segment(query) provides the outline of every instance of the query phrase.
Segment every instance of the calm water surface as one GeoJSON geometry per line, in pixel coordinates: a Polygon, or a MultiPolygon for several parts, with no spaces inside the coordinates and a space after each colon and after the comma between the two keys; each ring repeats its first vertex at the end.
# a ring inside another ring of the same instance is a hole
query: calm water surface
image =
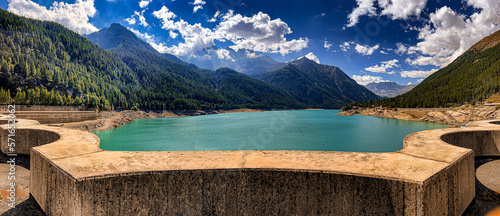
{"type": "Polygon", "coordinates": [[[447,127],[447,125],[440,124],[388,119],[366,116],[337,116],[338,110],[299,110],[297,111],[274,111],[254,113],[233,113],[175,118],[141,119],[112,130],[94,132],[101,139],[101,148],[105,150],[118,151],[194,151],[227,150],[297,150],[320,151],[388,152],[395,151],[403,148],[403,138],[409,134],[419,131],[447,127]]]}

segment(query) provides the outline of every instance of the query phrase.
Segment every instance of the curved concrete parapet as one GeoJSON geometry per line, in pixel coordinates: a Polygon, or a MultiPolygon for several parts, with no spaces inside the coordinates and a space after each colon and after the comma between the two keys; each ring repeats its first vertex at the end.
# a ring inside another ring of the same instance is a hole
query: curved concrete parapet
{"type": "Polygon", "coordinates": [[[476,170],[476,178],[486,187],[491,190],[497,192],[495,193],[500,193],[500,160],[495,160],[490,162],[489,162],[482,165],[476,170]]]}
{"type": "MultiPolygon", "coordinates": [[[[500,126],[489,126],[461,129],[442,129],[418,132],[407,136],[404,141],[404,150],[388,153],[324,152],[314,151],[221,151],[199,152],[112,152],[99,149],[99,138],[91,133],[77,130],[45,126],[25,126],[30,129],[51,131],[58,134],[61,138],[49,144],[31,148],[31,166],[30,189],[33,196],[47,215],[158,215],[171,214],[194,215],[215,214],[238,215],[272,214],[289,215],[319,214],[348,215],[461,215],[475,195],[474,178],[474,154],[472,150],[448,144],[458,144],[448,134],[469,134],[474,131],[500,131],[500,126]]],[[[467,144],[477,151],[482,151],[482,139],[469,139],[478,142],[467,144]]]]}
{"type": "Polygon", "coordinates": [[[451,144],[462,147],[472,149],[476,156],[500,156],[500,130],[479,130],[475,129],[477,130],[456,132],[445,134],[440,138],[443,140],[451,144]],[[479,142],[482,145],[478,145],[479,142]]]}
{"type": "Polygon", "coordinates": [[[0,116],[0,150],[5,154],[22,154],[29,155],[31,148],[36,146],[43,145],[54,142],[55,140],[59,139],[59,135],[49,130],[41,130],[36,126],[40,126],[39,125],[38,121],[33,120],[19,119],[12,120],[7,116],[0,116]],[[9,129],[13,129],[16,131],[12,134],[15,136],[10,135],[9,129]],[[34,126],[37,129],[30,129],[34,126]],[[11,138],[10,142],[8,138],[11,138]]]}

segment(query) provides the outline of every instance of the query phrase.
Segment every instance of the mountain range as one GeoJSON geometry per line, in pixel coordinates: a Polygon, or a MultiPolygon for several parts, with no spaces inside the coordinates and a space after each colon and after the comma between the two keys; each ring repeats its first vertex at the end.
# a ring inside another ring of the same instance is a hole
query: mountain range
{"type": "Polygon", "coordinates": [[[288,63],[278,63],[266,56],[257,56],[243,60],[244,50],[232,53],[242,56],[239,63],[246,61],[248,70],[241,69],[252,76],[227,68],[221,68],[214,71],[202,68],[182,60],[173,55],[159,53],[148,44],[120,24],[113,24],[109,27],[84,37],[54,22],[39,21],[18,16],[0,9],[0,46],[2,53],[0,60],[0,100],[4,103],[58,105],[76,105],[97,106],[104,109],[122,108],[153,109],[206,109],[253,108],[338,108],[344,104],[357,101],[378,99],[377,96],[364,87],[359,85],[339,69],[335,67],[317,64],[307,59],[303,59],[288,63]],[[294,69],[292,75],[301,77],[301,82],[297,82],[293,77],[283,79],[283,75],[290,71],[289,67],[294,69]],[[251,61],[266,62],[257,64],[251,61]]]}
{"type": "Polygon", "coordinates": [[[240,49],[236,51],[228,47],[224,49],[220,49],[214,46],[195,53],[195,57],[181,57],[185,61],[194,64],[202,68],[212,70],[224,67],[230,68],[239,72],[249,75],[271,72],[277,70],[286,65],[286,63],[278,62],[272,58],[266,55],[259,55],[250,50],[240,49]],[[226,52],[222,54],[219,52],[226,52]]]}
{"type": "Polygon", "coordinates": [[[498,31],[479,41],[464,53],[447,66],[439,70],[428,77],[410,91],[402,95],[388,99],[354,103],[350,105],[363,106],[363,107],[370,106],[403,107],[420,107],[425,108],[458,106],[467,103],[473,104],[484,101],[496,93],[500,92],[500,31],[498,31]]]}
{"type": "Polygon", "coordinates": [[[196,65],[186,63],[179,59],[159,53],[148,44],[140,39],[134,34],[124,27],[119,24],[112,24],[109,28],[105,28],[100,30],[87,36],[88,39],[100,46],[108,50],[117,56],[130,68],[139,75],[141,83],[155,89],[155,97],[162,97],[166,95],[172,95],[172,92],[184,92],[187,94],[193,94],[195,98],[206,97],[205,93],[217,96],[226,100],[221,102],[233,105],[254,108],[299,108],[303,106],[287,94],[278,89],[258,80],[254,80],[245,75],[229,69],[220,69],[216,71],[212,71],[198,68],[196,65]],[[179,83],[176,85],[171,85],[171,83],[179,83]]]}
{"type": "Polygon", "coordinates": [[[297,60],[291,61],[280,69],[272,72],[256,74],[252,76],[284,90],[292,95],[300,102],[306,104],[310,107],[337,107],[343,104],[352,103],[349,101],[364,101],[379,97],[365,87],[358,84],[337,67],[318,64],[312,60],[304,57],[297,60]]]}
{"type": "Polygon", "coordinates": [[[395,82],[389,82],[391,81],[387,82],[370,83],[364,86],[374,93],[380,96],[389,98],[404,94],[414,88],[417,85],[400,85],[395,82]]]}

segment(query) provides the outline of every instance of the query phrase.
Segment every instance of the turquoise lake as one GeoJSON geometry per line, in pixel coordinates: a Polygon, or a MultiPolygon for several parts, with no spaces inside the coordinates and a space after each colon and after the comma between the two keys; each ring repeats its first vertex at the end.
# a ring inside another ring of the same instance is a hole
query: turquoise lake
{"type": "Polygon", "coordinates": [[[403,148],[403,138],[409,134],[420,131],[447,127],[447,125],[441,124],[419,122],[380,118],[367,116],[339,116],[337,110],[297,110],[295,111],[275,111],[248,113],[232,113],[174,118],[141,119],[135,120],[131,123],[112,130],[94,132],[101,140],[101,148],[105,150],[118,151],[202,151],[225,150],[291,150],[324,151],[382,152],[390,152],[399,150],[403,148]]]}

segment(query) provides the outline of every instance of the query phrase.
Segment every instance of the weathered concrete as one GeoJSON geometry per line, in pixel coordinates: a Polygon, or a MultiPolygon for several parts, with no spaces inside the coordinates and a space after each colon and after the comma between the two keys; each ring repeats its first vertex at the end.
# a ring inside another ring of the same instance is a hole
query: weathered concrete
{"type": "Polygon", "coordinates": [[[98,119],[98,112],[92,111],[16,111],[16,117],[22,119],[30,119],[35,120],[43,124],[58,123],[77,122],[81,121],[94,120],[98,119]]]}
{"type": "MultiPolygon", "coordinates": [[[[29,105],[31,106],[25,105],[15,105],[15,110],[18,111],[97,111],[97,109],[95,108],[78,107],[72,106],[54,106],[34,105],[29,105]]],[[[10,111],[8,110],[13,109],[7,105],[0,105],[0,113],[4,113],[10,111]]]]}
{"type": "Polygon", "coordinates": [[[491,190],[500,193],[500,160],[496,160],[496,161],[489,162],[485,164],[484,164],[477,169],[476,174],[477,179],[485,186],[491,190]]]}
{"type": "MultiPolygon", "coordinates": [[[[87,108],[67,106],[35,106],[15,105],[15,112],[16,118],[21,119],[28,119],[35,120],[43,124],[58,123],[77,122],[89,120],[94,120],[98,119],[98,114],[97,109],[93,108],[87,108]]],[[[6,115],[10,114],[8,106],[4,105],[0,105],[0,113],[6,115]]]]}
{"type": "Polygon", "coordinates": [[[88,132],[48,126],[25,126],[21,129],[39,130],[43,133],[56,133],[61,137],[52,143],[31,148],[31,194],[48,215],[138,215],[185,214],[192,215],[215,214],[241,215],[270,214],[290,215],[317,214],[364,215],[460,215],[475,196],[474,179],[474,154],[472,150],[452,145],[443,140],[463,146],[455,136],[464,136],[481,131],[467,145],[479,152],[491,152],[489,145],[481,146],[485,136],[497,141],[496,131],[500,131],[500,127],[489,124],[485,127],[462,129],[441,129],[414,133],[404,139],[404,149],[390,153],[319,152],[307,151],[221,151],[199,152],[113,152],[100,150],[98,137],[88,132]]]}
{"type": "Polygon", "coordinates": [[[2,116],[0,119],[0,150],[5,154],[22,154],[29,155],[31,148],[37,146],[46,144],[51,143],[58,139],[59,135],[53,132],[49,131],[45,132],[38,129],[28,129],[24,127],[31,126],[37,126],[40,124],[34,120],[16,119],[18,120],[9,120],[8,116],[2,116]],[[13,125],[11,124],[15,121],[14,127],[10,126],[15,130],[14,136],[9,137],[15,140],[8,142],[9,124],[13,125]],[[8,144],[12,142],[16,145],[11,149],[8,144]]]}
{"type": "Polygon", "coordinates": [[[445,141],[461,147],[468,148],[474,150],[475,156],[500,156],[500,131],[482,130],[475,130],[473,131],[469,131],[449,133],[442,136],[441,138],[445,141]]]}
{"type": "Polygon", "coordinates": [[[10,195],[10,192],[8,192],[11,188],[10,183],[15,182],[15,206],[23,202],[29,198],[29,171],[25,168],[19,166],[15,166],[15,180],[13,179],[12,181],[8,179],[9,173],[11,173],[11,164],[0,164],[0,212],[5,212],[13,208],[8,205],[12,203],[9,199],[10,195]]]}

